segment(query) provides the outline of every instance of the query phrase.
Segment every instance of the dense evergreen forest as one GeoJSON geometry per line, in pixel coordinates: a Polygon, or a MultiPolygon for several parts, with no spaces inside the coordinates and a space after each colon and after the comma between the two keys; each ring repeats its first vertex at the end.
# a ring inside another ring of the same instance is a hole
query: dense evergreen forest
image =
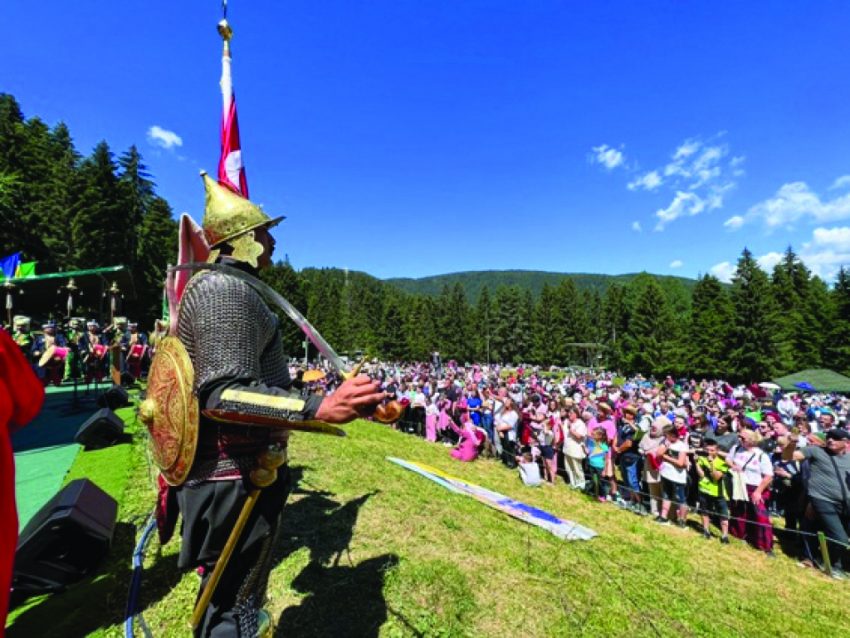
{"type": "MultiPolygon", "coordinates": [[[[463,280],[444,284],[438,294],[413,293],[366,274],[335,269],[306,269],[299,272],[284,260],[265,272],[263,277],[302,310],[338,351],[407,360],[424,359],[436,348],[447,359],[568,365],[602,365],[628,372],[720,377],[743,381],[760,380],[809,367],[826,367],[850,373],[850,274],[842,269],[831,287],[810,272],[790,247],[770,274],[761,269],[750,251],[743,249],[731,287],[706,274],[695,282],[643,273],[607,282],[551,273],[540,285],[503,284],[492,289],[478,276],[476,295],[468,294],[463,280]]],[[[166,265],[176,257],[176,224],[168,203],[159,196],[135,146],[115,157],[104,140],[86,157],[78,152],[64,123],[49,127],[37,117],[26,119],[14,97],[0,94],[0,257],[20,250],[25,260],[38,260],[40,272],[124,264],[132,269],[138,298],[125,310],[148,328],[161,309],[161,285],[166,265]]],[[[302,336],[290,321],[283,321],[287,351],[296,356],[303,354],[302,336]]]]}
{"type": "Polygon", "coordinates": [[[61,122],[50,129],[38,116],[25,119],[18,103],[10,94],[0,94],[0,258],[20,250],[25,261],[37,261],[40,273],[120,265],[130,268],[136,288],[136,299],[127,301],[124,313],[140,317],[159,316],[162,296],[161,284],[167,263],[176,258],[177,226],[168,203],[156,194],[154,184],[136,147],[132,146],[116,158],[105,141],[100,142],[88,156],[82,156],[75,147],[68,127],[61,122]]]}
{"type": "MultiPolygon", "coordinates": [[[[523,289],[530,289],[536,299],[542,292],[544,285],[556,286],[564,276],[569,276],[580,291],[587,289],[603,294],[611,284],[616,283],[627,286],[638,274],[611,275],[521,270],[487,270],[458,272],[419,278],[393,278],[385,280],[406,292],[416,294],[438,295],[447,283],[450,287],[456,282],[460,282],[470,302],[477,300],[484,286],[492,291],[501,285],[511,286],[516,285],[523,289]]],[[[689,300],[697,280],[681,277],[656,275],[657,281],[672,295],[686,294],[689,300]]]]}

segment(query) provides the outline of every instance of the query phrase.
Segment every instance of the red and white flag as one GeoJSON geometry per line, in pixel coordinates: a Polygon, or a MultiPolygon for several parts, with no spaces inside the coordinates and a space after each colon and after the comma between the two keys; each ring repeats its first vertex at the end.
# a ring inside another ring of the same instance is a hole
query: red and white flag
{"type": "Polygon", "coordinates": [[[221,129],[221,152],[218,170],[218,180],[219,184],[246,198],[249,197],[245,170],[243,165],[241,151],[235,95],[233,91],[231,71],[231,59],[229,42],[225,39],[222,63],[222,74],[220,83],[223,100],[223,109],[221,129]]]}

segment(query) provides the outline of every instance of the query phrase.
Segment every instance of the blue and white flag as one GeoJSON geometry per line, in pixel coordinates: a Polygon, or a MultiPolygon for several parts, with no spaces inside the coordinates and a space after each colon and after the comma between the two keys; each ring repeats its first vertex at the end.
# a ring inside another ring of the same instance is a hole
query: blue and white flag
{"type": "Polygon", "coordinates": [[[0,269],[4,278],[14,279],[17,268],[21,261],[21,252],[17,252],[1,259],[0,260],[0,269]]]}

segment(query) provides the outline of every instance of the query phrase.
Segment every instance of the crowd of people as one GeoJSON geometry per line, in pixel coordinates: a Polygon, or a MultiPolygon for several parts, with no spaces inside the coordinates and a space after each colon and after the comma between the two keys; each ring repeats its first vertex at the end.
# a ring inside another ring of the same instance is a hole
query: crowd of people
{"type": "MultiPolygon", "coordinates": [[[[525,483],[568,487],[641,516],[652,516],[658,524],[687,528],[691,512],[704,539],[729,543],[729,535],[745,541],[772,558],[776,534],[785,536],[804,567],[823,565],[815,533],[826,533],[833,577],[842,579],[850,525],[850,456],[847,452],[849,399],[843,396],[812,392],[782,392],[770,383],[734,387],[721,380],[619,378],[611,373],[587,373],[480,365],[442,365],[437,356],[430,363],[390,364],[375,362],[366,368],[388,394],[406,407],[396,427],[450,447],[453,458],[468,462],[485,455],[498,459],[510,468],[518,468],[525,483]]],[[[332,376],[317,383],[321,392],[333,392],[332,376]]]]}
{"type": "Polygon", "coordinates": [[[89,384],[93,382],[100,383],[115,369],[124,383],[131,383],[144,376],[157,344],[166,335],[167,327],[165,321],[157,320],[150,334],[140,331],[138,323],[131,321],[126,317],[116,316],[111,323],[103,327],[94,319],[86,320],[80,317],[74,317],[61,324],[51,319],[43,322],[38,331],[34,330],[32,318],[24,315],[16,315],[10,327],[5,327],[32,366],[44,386],[78,382],[89,384]]]}

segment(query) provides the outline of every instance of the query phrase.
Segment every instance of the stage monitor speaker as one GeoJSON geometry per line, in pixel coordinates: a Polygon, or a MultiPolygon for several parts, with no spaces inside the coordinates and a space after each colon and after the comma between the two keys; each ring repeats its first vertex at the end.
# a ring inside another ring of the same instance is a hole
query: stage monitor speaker
{"type": "Polygon", "coordinates": [[[122,437],[124,430],[124,423],[113,411],[107,408],[103,408],[94,413],[79,429],[75,436],[74,441],[84,446],[87,450],[107,447],[116,443],[122,437]]]}
{"type": "Polygon", "coordinates": [[[56,591],[91,574],[98,564],[107,554],[112,540],[117,514],[117,502],[88,479],[78,479],[71,482],[49,501],[30,521],[21,533],[16,552],[12,586],[17,596],[56,591]]]}
{"type": "Polygon", "coordinates": [[[114,410],[129,405],[129,395],[127,390],[120,385],[113,385],[102,393],[97,402],[100,407],[107,408],[114,410]]]}

